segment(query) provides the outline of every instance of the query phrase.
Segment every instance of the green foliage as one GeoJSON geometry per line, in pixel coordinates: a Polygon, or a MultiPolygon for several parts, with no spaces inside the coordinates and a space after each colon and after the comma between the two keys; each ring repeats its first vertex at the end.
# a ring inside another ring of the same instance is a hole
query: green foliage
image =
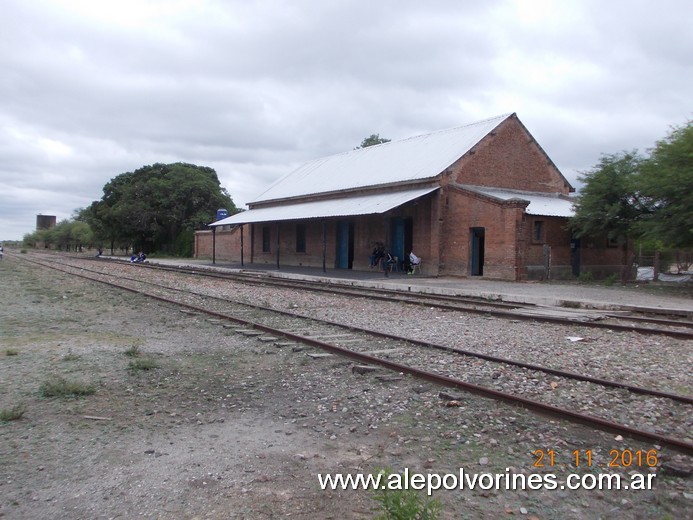
{"type": "Polygon", "coordinates": [[[124,351],[124,354],[129,357],[139,357],[141,353],[140,349],[138,345],[133,345],[124,351]]]}
{"type": "Polygon", "coordinates": [[[33,233],[25,235],[23,239],[23,245],[29,247],[37,247],[38,243],[43,243],[45,246],[67,251],[72,250],[77,251],[84,247],[93,247],[94,235],[88,223],[82,221],[68,220],[63,220],[55,226],[51,228],[38,230],[33,233]]]}
{"type": "Polygon", "coordinates": [[[186,229],[181,232],[176,238],[174,246],[174,255],[181,257],[192,257],[194,250],[194,231],[191,229],[186,229]]]}
{"type": "Polygon", "coordinates": [[[74,397],[90,395],[94,394],[96,390],[93,386],[76,381],[70,381],[58,376],[52,376],[41,384],[38,392],[44,397],[74,397]]]}
{"type": "Polygon", "coordinates": [[[623,241],[630,235],[633,225],[641,215],[642,205],[635,187],[634,178],[642,159],[637,152],[624,153],[620,154],[603,156],[598,165],[589,172],[579,177],[585,184],[576,202],[576,209],[570,225],[577,237],[592,236],[606,236],[611,239],[623,241]]]}
{"type": "Polygon", "coordinates": [[[614,274],[612,274],[605,278],[603,282],[604,286],[609,287],[613,285],[619,279],[618,275],[614,274]]]}
{"type": "MultiPolygon", "coordinates": [[[[414,490],[409,481],[407,489],[390,489],[386,484],[379,489],[373,489],[373,499],[380,503],[380,512],[375,518],[378,520],[434,520],[438,518],[441,510],[441,506],[439,501],[425,496],[424,493],[414,490]]],[[[382,484],[388,482],[392,473],[388,470],[380,470],[381,480],[382,484]]]]}
{"type": "Polygon", "coordinates": [[[159,367],[158,363],[154,360],[150,358],[141,358],[132,360],[129,364],[128,368],[133,371],[147,371],[155,369],[159,367]]]}
{"type": "Polygon", "coordinates": [[[684,126],[673,130],[665,139],[657,143],[648,160],[643,163],[638,175],[637,182],[640,190],[650,198],[649,203],[652,212],[651,216],[640,224],[638,230],[643,237],[659,240],[671,247],[684,248],[693,246],[693,121],[684,126]]]}
{"type": "Polygon", "coordinates": [[[25,412],[25,408],[22,404],[18,404],[9,409],[0,409],[0,422],[7,422],[21,419],[25,412]]]}
{"type": "Polygon", "coordinates": [[[354,149],[359,149],[390,142],[390,139],[382,138],[377,134],[372,134],[361,142],[360,146],[359,146],[354,149]]]}
{"type": "Polygon", "coordinates": [[[216,172],[212,168],[183,163],[163,164],[158,163],[121,174],[111,180],[104,186],[102,199],[94,202],[80,213],[80,218],[91,225],[98,239],[115,247],[132,245],[135,250],[142,250],[149,253],[156,251],[190,256],[192,252],[192,237],[195,230],[202,229],[215,219],[217,208],[226,208],[231,215],[237,211],[229,194],[220,185],[216,172]]]}
{"type": "Polygon", "coordinates": [[[649,157],[643,158],[636,152],[626,152],[602,157],[599,164],[580,178],[585,184],[575,204],[576,212],[570,225],[576,236],[606,236],[624,243],[627,238],[634,238],[657,244],[655,249],[674,248],[688,248],[693,246],[693,122],[689,121],[685,126],[673,129],[665,139],[658,142],[649,157]]]}
{"type": "Polygon", "coordinates": [[[593,275],[591,271],[584,271],[579,274],[578,279],[579,282],[584,283],[592,282],[593,280],[593,275]]]}
{"type": "Polygon", "coordinates": [[[66,354],[62,357],[62,361],[67,362],[76,361],[82,358],[78,355],[73,353],[71,349],[68,349],[68,353],[66,354]]]}

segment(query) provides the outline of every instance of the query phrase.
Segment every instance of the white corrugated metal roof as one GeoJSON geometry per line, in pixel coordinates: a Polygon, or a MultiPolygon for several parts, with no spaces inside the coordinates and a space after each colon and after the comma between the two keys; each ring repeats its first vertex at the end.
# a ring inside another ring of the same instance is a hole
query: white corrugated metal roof
{"type": "Polygon", "coordinates": [[[573,202],[557,195],[543,194],[535,192],[525,192],[518,190],[504,190],[492,188],[466,186],[467,189],[492,197],[503,200],[519,199],[529,201],[529,204],[525,210],[526,214],[541,216],[571,217],[574,215],[573,202]]]}
{"type": "Polygon", "coordinates": [[[248,210],[215,222],[211,226],[233,225],[238,224],[318,218],[378,214],[382,213],[437,190],[438,186],[411,190],[331,199],[254,209],[248,210]]]}
{"type": "Polygon", "coordinates": [[[258,196],[254,202],[264,201],[392,183],[417,180],[435,177],[466,153],[484,137],[512,114],[506,114],[468,125],[392,142],[381,144],[309,161],[274,183],[258,196]]]}

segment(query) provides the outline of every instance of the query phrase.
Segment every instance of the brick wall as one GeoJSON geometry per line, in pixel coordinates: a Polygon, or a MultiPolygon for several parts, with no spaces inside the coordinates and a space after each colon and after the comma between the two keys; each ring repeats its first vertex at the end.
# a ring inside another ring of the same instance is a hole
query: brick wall
{"type": "MultiPolygon", "coordinates": [[[[545,244],[550,246],[550,279],[556,280],[573,278],[571,240],[572,234],[568,227],[568,219],[559,217],[535,216],[526,215],[523,222],[523,234],[526,245],[526,276],[521,279],[538,280],[548,279],[545,267],[544,248],[545,244]],[[542,233],[537,237],[537,223],[541,223],[542,233]]],[[[580,240],[580,273],[590,271],[596,280],[613,274],[620,274],[623,258],[623,250],[620,246],[609,247],[608,241],[603,237],[580,240]]]]}
{"type": "Polygon", "coordinates": [[[526,203],[510,202],[495,202],[485,197],[450,187],[444,192],[442,204],[445,208],[441,236],[441,256],[440,275],[461,275],[466,276],[471,274],[472,238],[472,228],[484,228],[484,244],[483,277],[516,280],[520,266],[516,245],[516,239],[520,233],[522,213],[526,203]]]}
{"type": "Polygon", "coordinates": [[[571,191],[571,187],[552,162],[516,117],[511,117],[506,120],[493,132],[480,141],[472,150],[455,163],[451,169],[453,182],[465,184],[549,193],[560,193],[567,194],[571,191]]]}
{"type": "MultiPolygon", "coordinates": [[[[216,230],[215,249],[215,255],[216,261],[235,263],[240,263],[241,259],[241,228],[237,227],[230,229],[225,226],[216,230]]],[[[211,231],[195,231],[195,236],[194,257],[204,259],[212,259],[213,236],[211,231]]],[[[247,226],[244,226],[244,260],[248,261],[248,237],[247,226]]]]}

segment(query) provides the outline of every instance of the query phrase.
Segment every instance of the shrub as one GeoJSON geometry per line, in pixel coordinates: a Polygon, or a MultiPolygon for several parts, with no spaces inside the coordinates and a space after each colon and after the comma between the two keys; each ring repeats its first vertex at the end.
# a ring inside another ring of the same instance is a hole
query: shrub
{"type": "Polygon", "coordinates": [[[139,346],[135,345],[132,346],[126,350],[124,352],[125,355],[131,357],[137,357],[140,355],[140,351],[139,346]]]}
{"type": "Polygon", "coordinates": [[[21,419],[25,412],[25,409],[23,405],[16,405],[10,409],[4,409],[0,410],[0,422],[7,422],[21,419]]]}
{"type": "Polygon", "coordinates": [[[387,484],[390,480],[391,472],[387,470],[379,470],[381,487],[373,490],[373,499],[380,503],[380,513],[376,516],[376,520],[436,520],[439,516],[441,508],[440,502],[425,496],[415,491],[411,485],[405,486],[400,474],[399,479],[403,489],[390,489],[387,484]]]}
{"type": "Polygon", "coordinates": [[[135,370],[140,370],[145,371],[152,370],[158,368],[156,361],[150,358],[144,358],[140,359],[135,359],[129,363],[129,369],[134,371],[135,370]]]}
{"type": "Polygon", "coordinates": [[[38,392],[44,397],[74,397],[90,395],[94,394],[96,390],[93,386],[77,381],[70,381],[58,376],[52,376],[41,384],[38,392]]]}
{"type": "Polygon", "coordinates": [[[619,278],[620,277],[616,274],[612,274],[605,278],[603,282],[605,286],[609,287],[613,285],[619,278]]]}
{"type": "Polygon", "coordinates": [[[579,274],[578,279],[579,282],[584,283],[591,282],[593,279],[593,275],[591,271],[584,271],[579,274]]]}
{"type": "Polygon", "coordinates": [[[73,353],[71,349],[69,349],[67,354],[63,355],[62,361],[68,362],[71,361],[75,361],[80,359],[79,355],[73,353]]]}

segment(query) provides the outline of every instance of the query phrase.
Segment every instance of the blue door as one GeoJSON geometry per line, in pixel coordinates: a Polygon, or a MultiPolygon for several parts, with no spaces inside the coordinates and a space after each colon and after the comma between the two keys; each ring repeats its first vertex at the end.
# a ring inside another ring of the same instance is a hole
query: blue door
{"type": "Polygon", "coordinates": [[[337,224],[337,229],[336,244],[337,248],[336,255],[335,267],[342,269],[351,269],[353,264],[353,224],[347,221],[339,221],[337,224]]]}
{"type": "Polygon", "coordinates": [[[477,227],[479,228],[471,228],[471,243],[470,274],[473,276],[481,276],[483,275],[485,236],[485,228],[477,227]]]}
{"type": "Polygon", "coordinates": [[[397,257],[400,262],[403,261],[405,253],[405,219],[397,217],[392,219],[391,224],[391,242],[390,251],[393,257],[397,257]]]}

